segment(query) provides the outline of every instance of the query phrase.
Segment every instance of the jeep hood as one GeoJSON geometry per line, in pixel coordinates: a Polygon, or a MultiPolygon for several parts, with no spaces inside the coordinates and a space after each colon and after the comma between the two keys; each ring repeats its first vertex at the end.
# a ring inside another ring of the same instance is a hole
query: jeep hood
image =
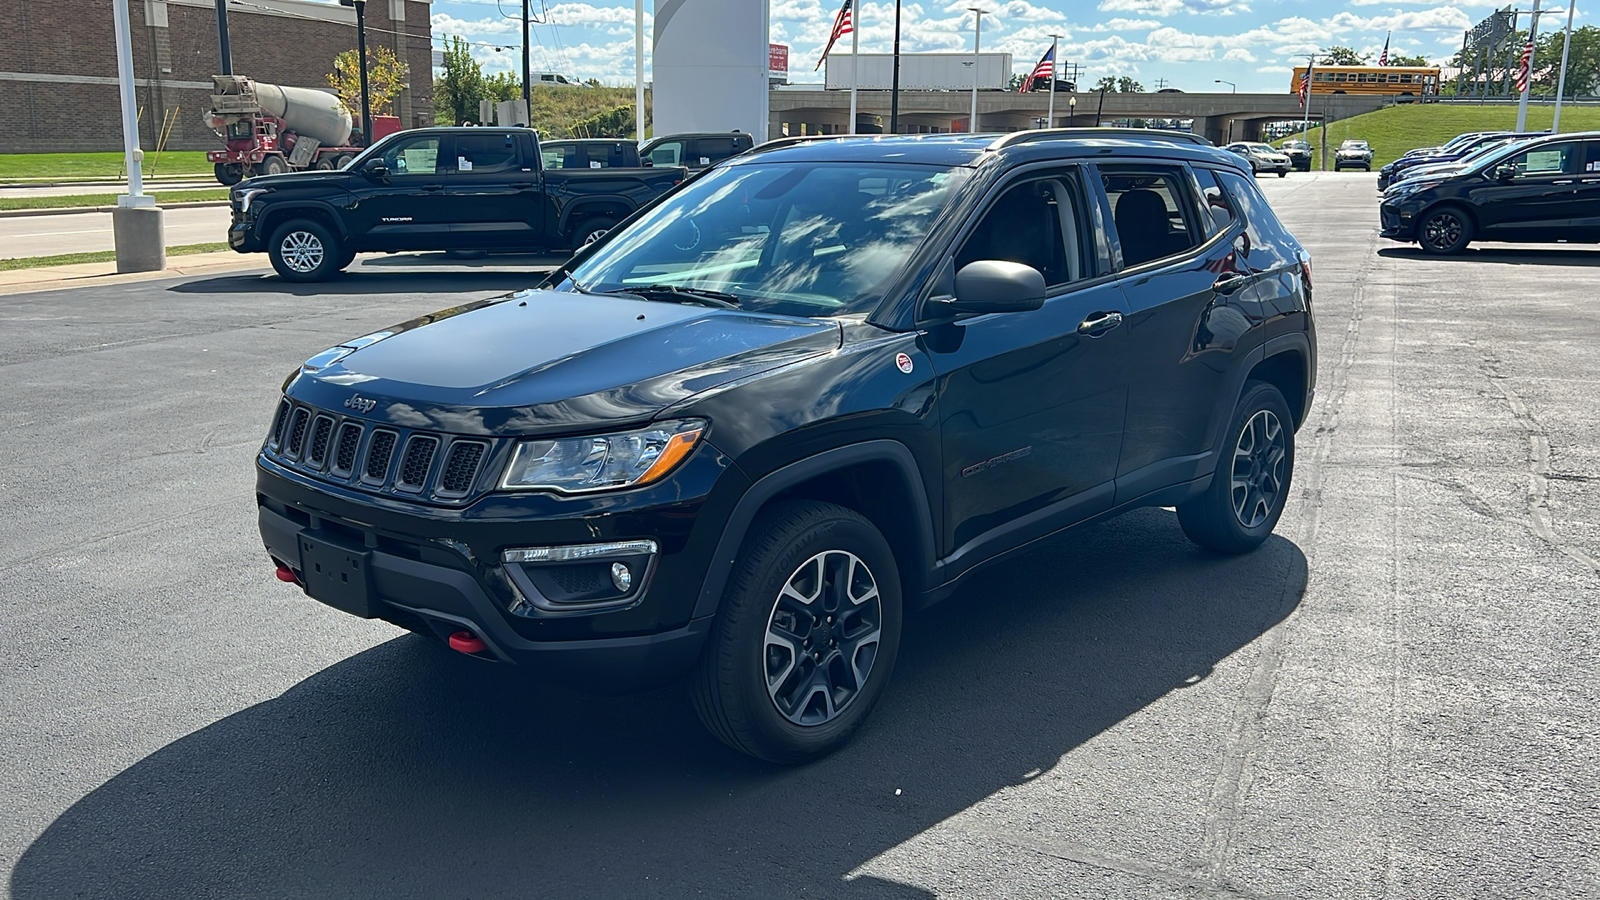
{"type": "Polygon", "coordinates": [[[837,323],[622,297],[545,291],[532,291],[447,310],[354,340],[309,359],[286,388],[287,393],[314,406],[405,427],[434,429],[458,434],[527,435],[620,427],[647,422],[667,407],[709,389],[839,348],[842,332],[837,323]],[[364,413],[362,400],[376,401],[364,413]]]}

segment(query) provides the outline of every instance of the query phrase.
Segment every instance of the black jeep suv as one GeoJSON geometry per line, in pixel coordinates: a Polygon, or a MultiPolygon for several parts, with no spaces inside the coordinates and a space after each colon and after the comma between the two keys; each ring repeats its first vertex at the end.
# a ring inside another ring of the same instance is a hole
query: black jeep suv
{"type": "Polygon", "coordinates": [[[728,745],[768,760],[798,762],[839,747],[871,711],[894,667],[904,611],[946,597],[967,573],[1069,527],[1142,506],[1175,506],[1183,530],[1200,545],[1226,554],[1252,550],[1270,535],[1289,495],[1296,431],[1311,404],[1316,363],[1309,258],[1274,216],[1241,160],[1216,148],[1036,131],[1003,137],[959,135],[777,142],[711,169],[587,246],[537,289],[446,310],[317,353],[289,377],[258,461],[259,525],[278,577],[355,616],[382,618],[484,659],[523,663],[590,686],[657,685],[687,673],[701,718],[728,745]]]}

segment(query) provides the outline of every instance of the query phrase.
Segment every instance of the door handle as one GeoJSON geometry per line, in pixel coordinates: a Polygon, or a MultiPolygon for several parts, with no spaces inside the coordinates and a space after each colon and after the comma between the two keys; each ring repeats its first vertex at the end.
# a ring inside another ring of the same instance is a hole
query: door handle
{"type": "Polygon", "coordinates": [[[1097,337],[1121,325],[1124,318],[1122,313],[1116,311],[1091,313],[1077,328],[1078,333],[1086,336],[1097,337]]]}
{"type": "Polygon", "coordinates": [[[428,184],[420,186],[422,191],[429,192],[433,192],[442,190],[443,184],[428,184]]]}
{"type": "Polygon", "coordinates": [[[1244,286],[1250,280],[1249,276],[1238,274],[1231,274],[1218,278],[1213,284],[1213,290],[1222,294],[1228,294],[1236,291],[1244,286]]]}
{"type": "Polygon", "coordinates": [[[1557,180],[1550,183],[1553,185],[1569,185],[1574,183],[1574,181],[1570,179],[1565,180],[1557,180]]]}

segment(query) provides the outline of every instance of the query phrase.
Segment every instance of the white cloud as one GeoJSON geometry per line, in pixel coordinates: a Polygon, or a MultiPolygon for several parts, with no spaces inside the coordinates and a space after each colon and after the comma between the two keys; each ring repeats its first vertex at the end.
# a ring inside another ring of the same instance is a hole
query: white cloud
{"type": "Polygon", "coordinates": [[[1231,0],[1101,0],[1097,9],[1108,12],[1125,12],[1165,16],[1170,16],[1179,13],[1222,15],[1233,15],[1251,12],[1248,4],[1231,0]]]}

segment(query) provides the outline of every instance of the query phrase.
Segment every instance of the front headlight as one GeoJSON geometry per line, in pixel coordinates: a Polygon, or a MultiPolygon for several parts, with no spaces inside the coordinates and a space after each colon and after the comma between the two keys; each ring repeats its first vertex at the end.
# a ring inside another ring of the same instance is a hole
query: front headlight
{"type": "Polygon", "coordinates": [[[580,493],[624,488],[648,484],[662,477],[688,456],[703,434],[707,424],[704,420],[688,419],[662,422],[643,429],[607,435],[524,441],[518,445],[501,481],[501,488],[508,490],[552,490],[564,493],[580,493]]]}
{"type": "Polygon", "coordinates": [[[236,196],[240,203],[240,209],[241,213],[248,213],[253,199],[258,196],[270,192],[265,188],[250,188],[240,191],[236,196]]]}

